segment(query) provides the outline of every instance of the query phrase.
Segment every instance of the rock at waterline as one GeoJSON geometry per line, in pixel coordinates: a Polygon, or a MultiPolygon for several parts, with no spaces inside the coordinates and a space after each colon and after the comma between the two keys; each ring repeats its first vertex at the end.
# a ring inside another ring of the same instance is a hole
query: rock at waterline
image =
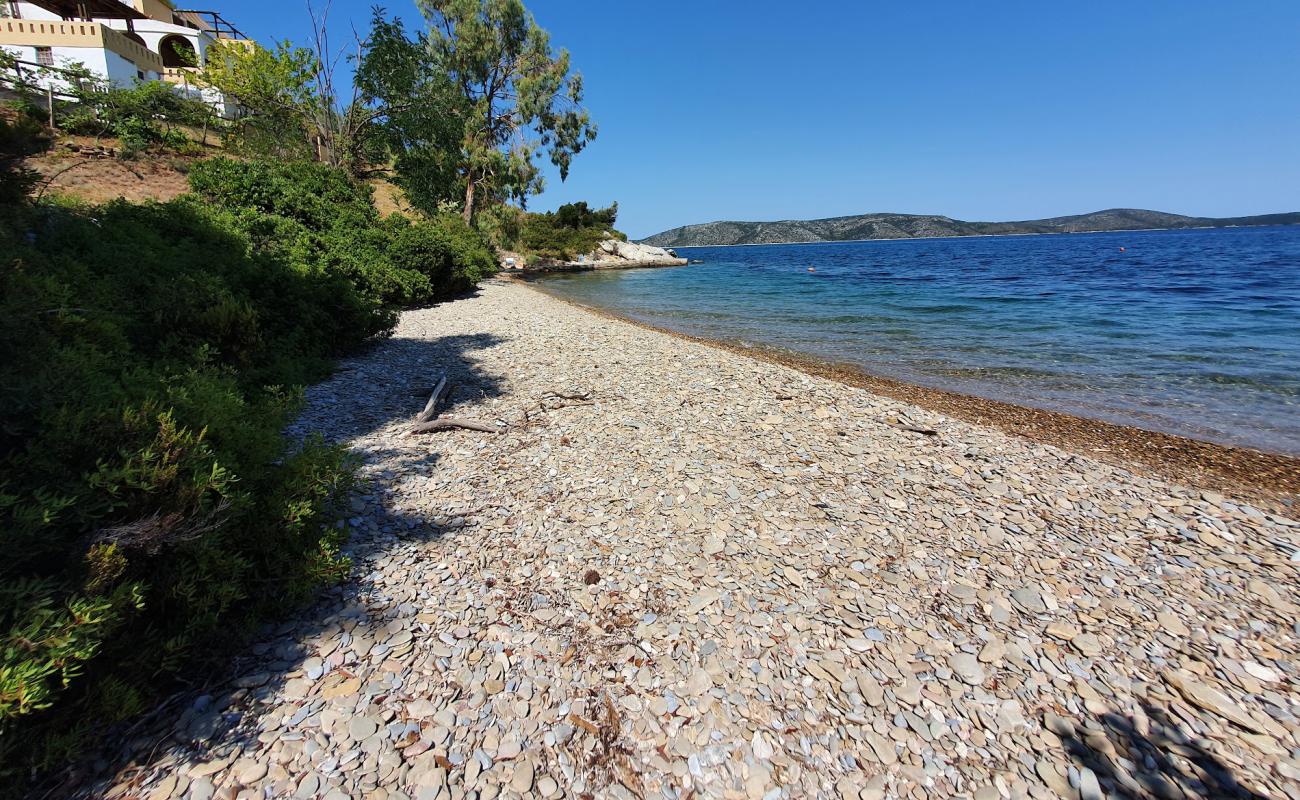
{"type": "Polygon", "coordinates": [[[664,248],[613,239],[602,241],[592,260],[597,268],[617,268],[621,266],[676,266],[688,264],[687,260],[680,258],[673,252],[664,248]]]}

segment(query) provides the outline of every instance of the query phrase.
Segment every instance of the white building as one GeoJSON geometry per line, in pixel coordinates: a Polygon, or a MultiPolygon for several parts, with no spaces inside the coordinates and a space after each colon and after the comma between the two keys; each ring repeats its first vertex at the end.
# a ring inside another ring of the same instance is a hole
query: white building
{"type": "Polygon", "coordinates": [[[228,116],[234,113],[234,105],[218,93],[196,87],[193,82],[194,64],[203,65],[209,49],[220,40],[248,41],[217,12],[177,9],[170,0],[0,0],[0,47],[24,62],[30,76],[39,65],[59,68],[78,62],[118,86],[128,86],[139,80],[165,80],[191,96],[206,100],[228,116]]]}

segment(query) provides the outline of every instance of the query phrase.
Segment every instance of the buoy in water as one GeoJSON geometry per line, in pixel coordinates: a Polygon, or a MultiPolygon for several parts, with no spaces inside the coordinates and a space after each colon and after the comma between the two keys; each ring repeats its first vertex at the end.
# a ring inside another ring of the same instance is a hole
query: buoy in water
{"type": "Polygon", "coordinates": [[[1120,252],[1126,252],[1126,248],[1122,246],[1119,248],[1120,252]]]}

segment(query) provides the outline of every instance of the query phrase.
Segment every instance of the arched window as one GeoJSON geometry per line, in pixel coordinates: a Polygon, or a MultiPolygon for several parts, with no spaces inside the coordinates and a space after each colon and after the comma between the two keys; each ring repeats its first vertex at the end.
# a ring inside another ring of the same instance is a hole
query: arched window
{"type": "Polygon", "coordinates": [[[178,35],[170,35],[165,37],[160,41],[159,48],[165,67],[183,67],[196,66],[198,62],[195,48],[188,38],[178,35]]]}

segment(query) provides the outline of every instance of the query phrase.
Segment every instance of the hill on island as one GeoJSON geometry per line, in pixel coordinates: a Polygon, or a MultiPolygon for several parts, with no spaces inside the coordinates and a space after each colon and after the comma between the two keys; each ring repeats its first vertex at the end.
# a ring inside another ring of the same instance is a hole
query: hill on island
{"type": "Polygon", "coordinates": [[[725,221],[689,225],[662,232],[643,239],[642,243],[665,247],[704,246],[750,244],[820,242],[905,238],[1064,233],[1159,229],[1300,224],[1300,212],[1228,218],[1204,218],[1137,209],[1111,209],[1085,214],[1026,221],[998,222],[968,222],[944,216],[880,213],[802,221],[751,222],[725,221]]]}

